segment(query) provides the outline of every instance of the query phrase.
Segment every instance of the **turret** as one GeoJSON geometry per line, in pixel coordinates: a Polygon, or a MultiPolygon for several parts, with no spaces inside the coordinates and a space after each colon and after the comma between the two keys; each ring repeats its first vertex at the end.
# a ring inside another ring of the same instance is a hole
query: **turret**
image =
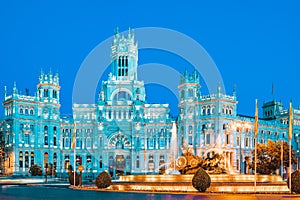
{"type": "Polygon", "coordinates": [[[138,56],[138,50],[137,45],[134,41],[134,31],[129,29],[127,37],[118,33],[118,30],[116,30],[112,46],[111,47],[111,58],[112,78],[116,78],[116,80],[137,80],[137,76],[138,56]]]}
{"type": "Polygon", "coordinates": [[[37,89],[38,99],[43,102],[48,102],[59,103],[59,92],[60,94],[59,77],[57,72],[54,76],[51,71],[51,69],[49,73],[50,74],[44,74],[42,70],[39,77],[39,84],[37,85],[37,89]]]}

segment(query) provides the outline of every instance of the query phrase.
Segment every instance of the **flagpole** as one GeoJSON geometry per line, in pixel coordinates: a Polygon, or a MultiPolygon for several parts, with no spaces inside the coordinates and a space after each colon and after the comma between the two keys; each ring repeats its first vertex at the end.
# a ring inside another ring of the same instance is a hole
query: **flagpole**
{"type": "Polygon", "coordinates": [[[293,115],[292,102],[290,102],[289,115],[289,123],[288,132],[289,148],[289,173],[288,171],[289,175],[289,185],[290,193],[292,193],[291,187],[292,189],[291,182],[291,169],[292,171],[291,159],[292,143],[291,145],[293,130],[293,115]]]}
{"type": "Polygon", "coordinates": [[[76,180],[76,140],[75,142],[76,138],[76,124],[74,121],[74,127],[72,141],[72,147],[74,151],[74,160],[73,164],[74,166],[73,170],[74,174],[74,186],[75,188],[76,180]]]}
{"type": "Polygon", "coordinates": [[[289,142],[290,149],[289,147],[289,184],[290,188],[289,186],[290,192],[291,194],[292,192],[291,187],[292,189],[291,182],[291,172],[292,168],[291,163],[291,149],[292,151],[291,139],[289,142]]]}
{"type": "Polygon", "coordinates": [[[74,148],[74,171],[73,169],[74,173],[74,186],[75,188],[76,176],[75,177],[76,170],[76,148],[74,148]]]}
{"type": "Polygon", "coordinates": [[[284,168],[283,163],[283,140],[281,140],[281,175],[283,179],[283,172],[284,168]]]}
{"type": "Polygon", "coordinates": [[[254,192],[256,193],[257,171],[257,144],[258,128],[258,102],[256,98],[256,103],[255,116],[254,133],[255,137],[254,138],[255,142],[254,146],[255,144],[255,151],[254,155],[255,153],[254,164],[254,192]]]}

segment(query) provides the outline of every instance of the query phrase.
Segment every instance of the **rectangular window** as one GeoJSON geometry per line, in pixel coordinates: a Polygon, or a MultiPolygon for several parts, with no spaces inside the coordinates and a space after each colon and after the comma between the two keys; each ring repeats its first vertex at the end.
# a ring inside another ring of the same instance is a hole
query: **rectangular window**
{"type": "Polygon", "coordinates": [[[210,144],[210,134],[206,134],[206,144],[210,144]]]}
{"type": "Polygon", "coordinates": [[[237,142],[236,140],[237,146],[240,146],[240,136],[237,136],[237,142]]]}
{"type": "Polygon", "coordinates": [[[226,134],[226,143],[227,145],[230,144],[230,135],[228,134],[226,134]]]}
{"type": "Polygon", "coordinates": [[[28,133],[24,135],[24,140],[25,144],[29,144],[30,143],[29,134],[28,133]]]}
{"type": "Polygon", "coordinates": [[[54,134],[53,141],[53,145],[56,146],[57,145],[56,142],[56,136],[54,134]]]}
{"type": "Polygon", "coordinates": [[[165,148],[165,139],[164,138],[160,138],[160,148],[165,148]]]}
{"type": "Polygon", "coordinates": [[[193,140],[192,136],[188,136],[188,144],[191,145],[192,145],[192,138],[193,140]]]}
{"type": "Polygon", "coordinates": [[[99,139],[99,147],[102,148],[103,146],[103,140],[101,136],[99,139]]]}
{"type": "Polygon", "coordinates": [[[249,140],[248,136],[245,140],[245,146],[248,147],[249,147],[249,140]]]}

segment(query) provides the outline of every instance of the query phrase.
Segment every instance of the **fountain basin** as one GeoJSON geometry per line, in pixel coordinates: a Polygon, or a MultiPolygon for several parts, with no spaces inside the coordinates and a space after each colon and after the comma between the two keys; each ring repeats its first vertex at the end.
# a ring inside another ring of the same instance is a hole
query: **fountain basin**
{"type": "MultiPolygon", "coordinates": [[[[192,185],[192,181],[193,175],[130,175],[128,176],[121,176],[118,181],[114,181],[112,185],[107,190],[130,191],[140,191],[163,192],[198,192],[192,185]]],[[[211,187],[207,189],[207,192],[217,192],[240,193],[254,193],[254,175],[226,174],[222,175],[210,175],[211,179],[211,187]]],[[[258,175],[257,180],[256,193],[288,193],[289,191],[287,185],[280,176],[258,175]]]]}

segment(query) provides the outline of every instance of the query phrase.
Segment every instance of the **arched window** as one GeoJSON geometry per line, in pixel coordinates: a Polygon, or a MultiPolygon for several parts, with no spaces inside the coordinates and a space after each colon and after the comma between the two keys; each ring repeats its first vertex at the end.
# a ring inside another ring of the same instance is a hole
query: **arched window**
{"type": "Polygon", "coordinates": [[[19,167],[22,168],[23,166],[23,154],[21,150],[19,153],[19,167]]]}
{"type": "Polygon", "coordinates": [[[121,92],[116,93],[113,98],[113,101],[130,101],[131,99],[131,98],[130,94],[124,91],[119,91],[121,92]]]}
{"type": "Polygon", "coordinates": [[[126,56],[126,61],[125,66],[128,66],[128,56],[126,56]]]}
{"type": "Polygon", "coordinates": [[[33,109],[30,109],[30,115],[33,115],[34,114],[33,109]]]}
{"type": "MultiPolygon", "coordinates": [[[[121,64],[121,57],[119,57],[118,60],[118,65],[120,68],[121,64]]],[[[120,77],[120,72],[119,75],[120,77]]]]}
{"type": "Polygon", "coordinates": [[[204,105],[202,108],[202,115],[206,115],[206,107],[204,105]]]}
{"type": "Polygon", "coordinates": [[[215,112],[215,107],[212,107],[211,112],[211,114],[214,114],[215,112]]]}
{"type": "Polygon", "coordinates": [[[25,111],[25,115],[28,115],[28,108],[26,108],[25,111]]]}
{"type": "Polygon", "coordinates": [[[34,152],[31,152],[30,156],[31,160],[30,162],[32,167],[34,164],[34,152]]]}
{"type": "Polygon", "coordinates": [[[122,66],[124,66],[124,56],[122,56],[122,66]]]}
{"type": "Polygon", "coordinates": [[[21,107],[19,111],[20,114],[24,114],[23,108],[21,107]]]}
{"type": "Polygon", "coordinates": [[[211,113],[210,106],[208,106],[207,109],[207,114],[210,115],[211,113]]]}
{"type": "Polygon", "coordinates": [[[25,153],[25,168],[28,168],[29,166],[29,154],[27,150],[25,153]]]}
{"type": "Polygon", "coordinates": [[[45,168],[48,167],[48,154],[46,151],[44,154],[44,166],[45,168]]]}
{"type": "Polygon", "coordinates": [[[48,89],[44,89],[44,97],[49,97],[49,93],[48,89]]]}
{"type": "Polygon", "coordinates": [[[100,154],[99,161],[99,168],[102,169],[103,167],[103,163],[102,156],[100,154]]]}

